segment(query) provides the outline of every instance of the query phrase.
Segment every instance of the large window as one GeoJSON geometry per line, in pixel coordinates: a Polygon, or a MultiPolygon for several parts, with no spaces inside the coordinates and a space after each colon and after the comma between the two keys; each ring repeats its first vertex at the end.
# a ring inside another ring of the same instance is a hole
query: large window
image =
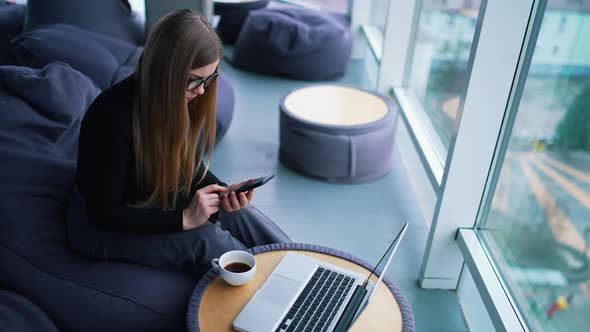
{"type": "MultiPolygon", "coordinates": [[[[491,186],[494,192],[478,230],[486,241],[513,297],[528,323],[533,329],[541,331],[590,331],[590,268],[588,244],[590,233],[590,43],[590,12],[583,9],[583,1],[567,1],[549,0],[523,93],[513,124],[508,126],[510,138],[500,152],[499,174],[491,186]]],[[[431,97],[439,102],[451,94],[442,93],[440,97],[431,97]]],[[[432,94],[427,86],[425,95],[432,94]]],[[[453,68],[450,77],[457,75],[453,68]]]]}
{"type": "Polygon", "coordinates": [[[444,160],[452,135],[460,100],[464,95],[467,82],[467,63],[469,57],[480,6],[480,0],[424,0],[420,10],[415,43],[409,79],[409,87],[420,102],[425,114],[424,121],[430,121],[424,126],[435,132],[428,133],[432,139],[437,152],[444,160]]]}

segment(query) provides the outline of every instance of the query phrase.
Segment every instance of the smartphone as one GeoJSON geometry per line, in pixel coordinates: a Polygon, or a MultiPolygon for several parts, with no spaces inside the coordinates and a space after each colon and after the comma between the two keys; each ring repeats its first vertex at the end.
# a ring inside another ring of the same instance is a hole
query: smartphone
{"type": "Polygon", "coordinates": [[[233,191],[237,193],[248,191],[261,186],[263,185],[275,177],[275,174],[270,175],[265,177],[262,177],[248,181],[238,188],[233,191]]]}

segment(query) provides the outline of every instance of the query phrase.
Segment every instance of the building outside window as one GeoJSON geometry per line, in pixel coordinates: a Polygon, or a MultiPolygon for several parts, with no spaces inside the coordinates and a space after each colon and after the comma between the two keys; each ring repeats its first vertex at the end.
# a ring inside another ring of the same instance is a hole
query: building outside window
{"type": "Polygon", "coordinates": [[[448,1],[424,0],[420,10],[414,50],[409,79],[409,88],[416,96],[421,103],[434,132],[429,135],[434,138],[434,143],[440,155],[444,161],[452,135],[460,99],[464,93],[467,82],[467,63],[469,57],[480,6],[480,0],[460,0],[448,1]]]}
{"type": "Polygon", "coordinates": [[[528,324],[534,331],[590,331],[590,266],[588,244],[590,237],[590,44],[590,14],[588,5],[555,0],[549,0],[521,100],[509,134],[509,141],[499,152],[499,175],[492,185],[493,195],[478,228],[515,301],[528,324]],[[558,44],[558,52],[552,52],[558,44]]]}

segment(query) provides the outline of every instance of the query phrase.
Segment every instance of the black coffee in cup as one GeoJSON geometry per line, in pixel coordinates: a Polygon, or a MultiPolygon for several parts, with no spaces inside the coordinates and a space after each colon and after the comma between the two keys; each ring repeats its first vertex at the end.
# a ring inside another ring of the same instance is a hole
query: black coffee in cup
{"type": "Polygon", "coordinates": [[[251,268],[251,266],[247,264],[240,262],[233,262],[224,266],[224,269],[230,272],[239,273],[241,273],[249,271],[251,268]]]}

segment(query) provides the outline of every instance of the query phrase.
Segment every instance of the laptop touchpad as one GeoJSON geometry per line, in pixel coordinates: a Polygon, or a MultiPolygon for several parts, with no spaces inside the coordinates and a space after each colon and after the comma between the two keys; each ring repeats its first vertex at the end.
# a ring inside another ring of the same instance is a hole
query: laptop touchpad
{"type": "Polygon", "coordinates": [[[262,299],[278,306],[285,307],[290,301],[300,288],[301,283],[297,281],[287,278],[277,274],[272,274],[269,278],[265,284],[259,295],[262,299]]]}

